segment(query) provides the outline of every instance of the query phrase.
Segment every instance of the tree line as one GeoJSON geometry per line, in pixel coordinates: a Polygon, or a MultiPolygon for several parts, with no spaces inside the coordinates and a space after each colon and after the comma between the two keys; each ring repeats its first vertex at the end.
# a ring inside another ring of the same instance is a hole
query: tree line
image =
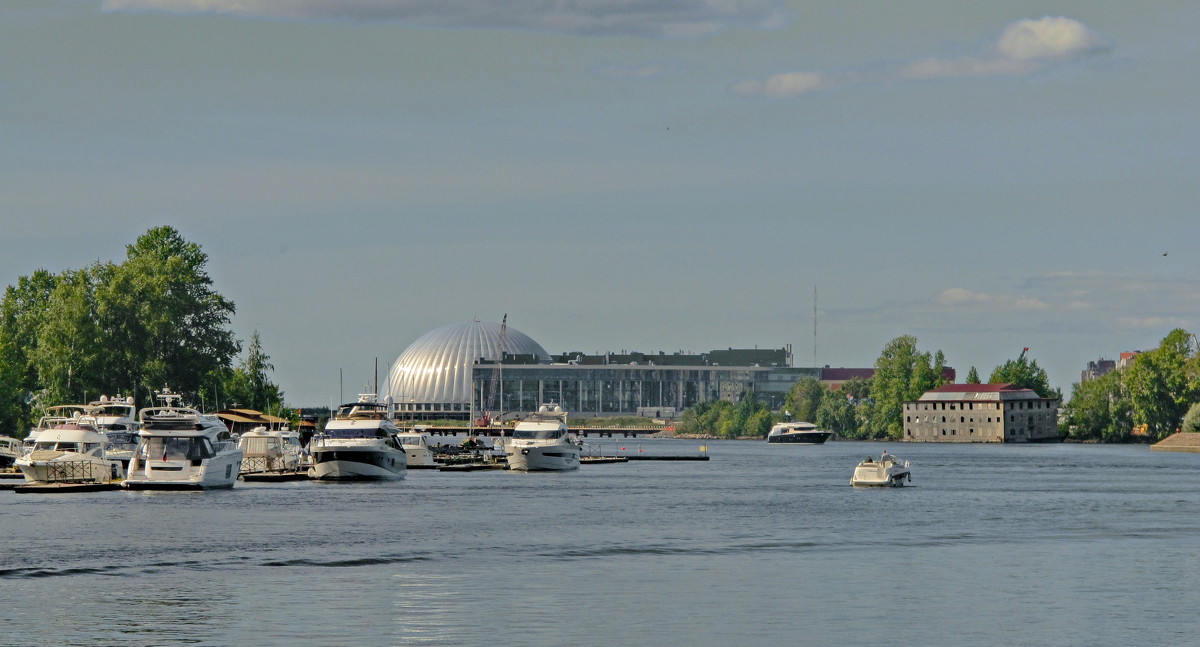
{"type": "Polygon", "coordinates": [[[261,410],[282,408],[283,393],[267,374],[273,370],[256,331],[251,338],[245,358],[235,367],[232,363],[243,347],[229,327],[236,306],[216,291],[205,269],[208,257],[197,244],[185,240],[175,228],[164,226],[150,229],[127,247],[125,259],[119,263],[98,261],[81,269],[69,269],[55,275],[41,268],[6,288],[0,307],[0,433],[24,434],[47,405],[82,403],[99,398],[100,394],[134,396],[141,407],[153,404],[153,391],[167,386],[198,406],[215,409],[231,402],[261,410]]]}
{"type": "Polygon", "coordinates": [[[1142,438],[1151,441],[1159,440],[1177,431],[1200,432],[1200,355],[1194,335],[1182,329],[1175,329],[1165,336],[1157,348],[1137,355],[1131,365],[1121,367],[1101,377],[1074,384],[1072,397],[1065,407],[1065,424],[1073,438],[1109,442],[1125,442],[1142,438]]]}
{"type": "MultiPolygon", "coordinates": [[[[939,350],[933,353],[920,351],[916,337],[905,335],[889,341],[874,364],[874,374],[870,379],[852,378],[835,391],[816,379],[806,378],[794,384],[787,395],[782,409],[775,414],[751,392],[743,394],[738,403],[717,401],[702,403],[684,412],[677,429],[678,433],[715,435],[721,437],[765,437],[775,423],[788,420],[809,421],[846,439],[900,439],[903,434],[903,402],[919,399],[925,392],[946,383],[944,354],[939,350]]],[[[1023,351],[1017,359],[1007,361],[992,371],[988,383],[1010,383],[1020,388],[1031,388],[1042,397],[1061,398],[1061,393],[1050,387],[1047,373],[1023,351]]],[[[976,369],[971,366],[967,383],[980,383],[976,369]]]]}

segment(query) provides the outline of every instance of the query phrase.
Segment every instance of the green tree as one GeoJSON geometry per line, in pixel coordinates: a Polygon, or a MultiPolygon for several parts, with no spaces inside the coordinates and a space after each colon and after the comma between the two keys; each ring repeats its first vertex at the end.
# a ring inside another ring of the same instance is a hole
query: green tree
{"type": "Polygon", "coordinates": [[[275,383],[270,380],[269,373],[275,369],[270,362],[270,358],[262,349],[259,332],[255,330],[247,349],[247,356],[237,367],[227,372],[223,384],[223,397],[225,401],[261,411],[269,411],[272,406],[282,407],[283,393],[275,383]]]}
{"type": "Polygon", "coordinates": [[[943,377],[934,372],[933,357],[929,352],[922,353],[917,350],[917,338],[907,335],[890,340],[875,363],[875,374],[871,381],[871,397],[873,404],[864,430],[867,437],[878,438],[888,437],[898,439],[903,436],[903,402],[917,399],[926,391],[942,383],[943,377]]]}
{"type": "Polygon", "coordinates": [[[37,331],[37,343],[30,351],[30,357],[36,369],[44,399],[49,403],[86,402],[99,396],[107,378],[105,358],[107,344],[96,319],[96,282],[104,276],[104,267],[98,263],[84,270],[68,270],[59,276],[55,288],[50,294],[48,307],[37,331]]]}
{"type": "Polygon", "coordinates": [[[966,384],[980,384],[981,382],[976,368],[973,365],[970,369],[966,378],[966,384]]]}
{"type": "Polygon", "coordinates": [[[1160,439],[1177,430],[1182,422],[1183,416],[1192,403],[1200,399],[1196,384],[1189,377],[1189,367],[1194,361],[1191,346],[1191,335],[1182,329],[1175,329],[1168,334],[1156,349],[1139,355],[1132,366],[1125,372],[1125,384],[1129,391],[1133,412],[1134,424],[1147,424],[1151,439],[1160,439]]]}
{"type": "Polygon", "coordinates": [[[857,403],[861,403],[867,400],[871,397],[871,380],[858,377],[853,377],[842,384],[840,391],[852,399],[857,403]]]}
{"type": "Polygon", "coordinates": [[[827,388],[816,379],[812,378],[804,378],[793,384],[786,397],[784,407],[793,420],[815,422],[817,412],[823,399],[828,392],[827,388]]]}
{"type": "Polygon", "coordinates": [[[818,427],[835,432],[839,437],[849,437],[855,434],[858,428],[858,422],[855,415],[855,407],[851,405],[845,395],[839,392],[830,392],[824,397],[816,414],[815,422],[818,427]]]}
{"type": "Polygon", "coordinates": [[[1029,360],[1027,356],[1028,349],[1025,349],[1016,360],[1009,360],[994,369],[989,379],[989,383],[996,384],[1009,383],[1018,388],[1030,388],[1043,398],[1062,398],[1061,392],[1051,388],[1046,372],[1038,366],[1036,360],[1029,360]]]}
{"type": "Polygon", "coordinates": [[[1079,440],[1094,440],[1108,442],[1126,442],[1130,440],[1133,426],[1133,408],[1129,393],[1124,384],[1124,370],[1120,369],[1095,379],[1074,384],[1071,400],[1064,407],[1065,424],[1072,438],[1079,440]]]}
{"type": "Polygon", "coordinates": [[[1196,433],[1200,432],[1200,402],[1191,405],[1184,417],[1183,422],[1181,427],[1181,431],[1191,433],[1196,433]]]}
{"type": "Polygon", "coordinates": [[[116,384],[141,387],[141,394],[168,384],[176,392],[193,393],[198,391],[205,376],[227,368],[240,346],[228,326],[235,306],[212,288],[212,281],[204,269],[208,257],[197,244],[186,241],[173,227],[165,226],[151,229],[127,247],[127,258],[97,290],[98,316],[101,325],[112,341],[110,370],[116,384]]]}
{"type": "Polygon", "coordinates": [[[33,359],[38,343],[38,334],[50,311],[50,297],[57,285],[58,277],[40,268],[28,277],[20,277],[16,285],[7,287],[0,305],[0,428],[22,434],[30,427],[34,417],[30,405],[31,400],[41,389],[36,366],[33,359]]]}

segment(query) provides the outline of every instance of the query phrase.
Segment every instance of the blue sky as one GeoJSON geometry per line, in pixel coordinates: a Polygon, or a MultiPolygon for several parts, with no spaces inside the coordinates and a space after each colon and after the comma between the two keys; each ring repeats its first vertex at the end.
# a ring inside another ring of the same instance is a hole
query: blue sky
{"type": "Polygon", "coordinates": [[[170,224],[207,251],[216,288],[238,305],[234,328],[244,340],[257,329],[292,404],[329,404],[343,369],[348,392],[367,383],[419,335],[449,322],[502,317],[552,351],[690,350],[794,344],[796,365],[813,364],[813,286],[819,286],[817,364],[869,367],[890,338],[912,333],[923,350],[942,350],[962,377],[974,365],[984,374],[1025,347],[1066,391],[1089,359],[1155,346],[1172,327],[1198,328],[1200,220],[1200,4],[1193,2],[808,2],[757,0],[406,1],[402,0],[4,0],[0,19],[0,286],[40,268],[57,271],[124,256],[124,247],[151,226],[170,224]]]}

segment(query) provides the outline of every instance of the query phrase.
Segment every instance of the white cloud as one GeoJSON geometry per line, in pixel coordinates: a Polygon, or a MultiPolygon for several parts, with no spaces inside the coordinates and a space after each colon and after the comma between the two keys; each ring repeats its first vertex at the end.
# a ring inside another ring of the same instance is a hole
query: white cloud
{"type": "Polygon", "coordinates": [[[791,97],[813,91],[839,87],[923,80],[981,78],[1030,75],[1062,62],[1079,59],[1112,48],[1111,43],[1079,21],[1069,18],[1047,16],[1037,20],[1023,19],[1007,25],[996,39],[975,55],[949,58],[929,57],[905,63],[873,66],[836,72],[792,72],[773,75],[765,81],[745,81],[734,84],[730,91],[746,96],[791,97]]]}
{"type": "Polygon", "coordinates": [[[940,293],[935,299],[936,304],[947,306],[954,306],[970,304],[975,304],[987,302],[991,298],[986,294],[972,291],[962,288],[949,288],[940,293]]]}
{"type": "Polygon", "coordinates": [[[814,72],[793,72],[773,75],[769,77],[764,81],[745,81],[737,84],[732,88],[735,93],[747,96],[766,96],[778,98],[784,98],[791,97],[832,85],[831,79],[822,74],[814,72]]]}
{"type": "Polygon", "coordinates": [[[107,11],[161,11],[179,13],[214,13],[256,18],[298,20],[388,21],[422,27],[488,29],[522,29],[557,33],[678,38],[704,37],[736,25],[765,29],[779,28],[786,20],[778,0],[510,0],[499,2],[495,0],[103,0],[102,8],[107,11]]]}
{"type": "Polygon", "coordinates": [[[648,64],[627,66],[623,65],[608,65],[597,68],[595,72],[601,76],[616,79],[645,79],[661,77],[676,71],[680,66],[669,63],[650,63],[648,64]]]}
{"type": "Polygon", "coordinates": [[[1166,332],[1176,328],[1183,328],[1187,329],[1192,323],[1188,320],[1177,317],[1156,317],[1122,317],[1117,319],[1117,324],[1122,328],[1132,330],[1160,330],[1166,332]]]}

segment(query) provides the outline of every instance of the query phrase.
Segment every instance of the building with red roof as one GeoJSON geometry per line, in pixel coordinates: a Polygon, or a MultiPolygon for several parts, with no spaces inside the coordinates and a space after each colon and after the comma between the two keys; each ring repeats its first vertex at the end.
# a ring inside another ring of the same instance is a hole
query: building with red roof
{"type": "Polygon", "coordinates": [[[1060,440],[1057,423],[1058,403],[1057,398],[1043,398],[1031,389],[1020,388],[1005,384],[947,384],[926,392],[919,400],[904,403],[904,441],[916,442],[996,443],[1051,442],[1060,440]]]}

